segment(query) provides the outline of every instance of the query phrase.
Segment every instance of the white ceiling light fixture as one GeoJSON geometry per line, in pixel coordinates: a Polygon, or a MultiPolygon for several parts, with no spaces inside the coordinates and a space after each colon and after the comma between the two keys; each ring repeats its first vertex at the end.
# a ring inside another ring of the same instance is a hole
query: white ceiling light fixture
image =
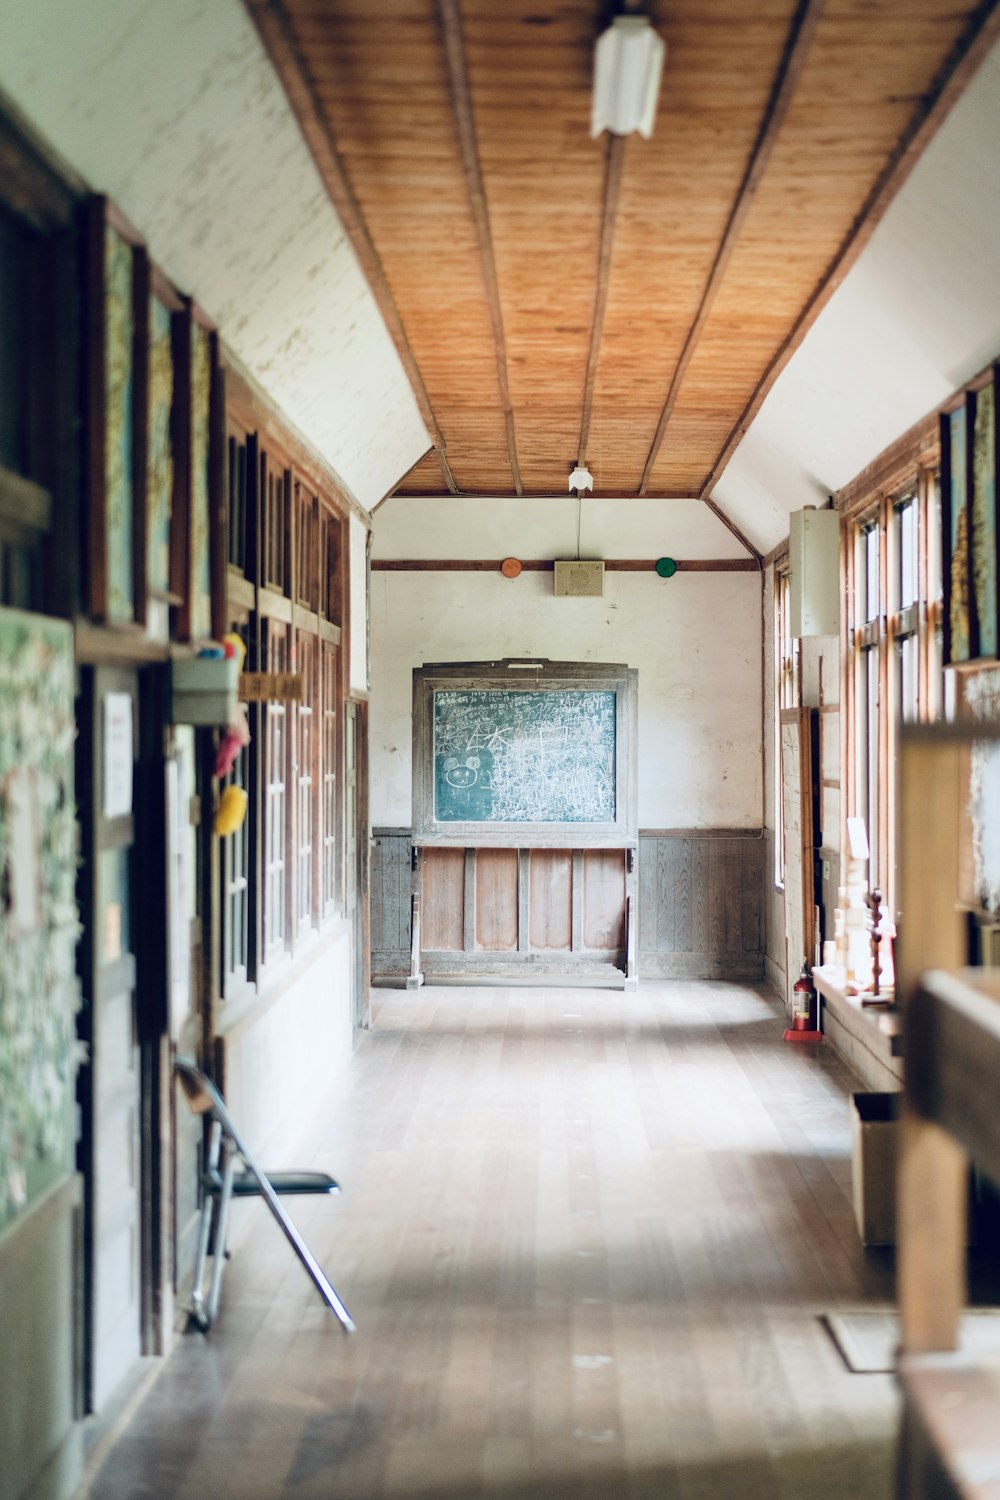
{"type": "Polygon", "coordinates": [[[574,490],[580,491],[593,488],[593,479],[589,470],[585,466],[579,465],[570,472],[568,483],[568,488],[570,492],[574,490]]]}
{"type": "Polygon", "coordinates": [[[666,50],[665,43],[643,15],[626,14],[615,17],[611,25],[598,39],[595,50],[591,134],[595,138],[606,129],[617,135],[627,135],[637,130],[648,141],[653,130],[663,63],[666,50]]]}

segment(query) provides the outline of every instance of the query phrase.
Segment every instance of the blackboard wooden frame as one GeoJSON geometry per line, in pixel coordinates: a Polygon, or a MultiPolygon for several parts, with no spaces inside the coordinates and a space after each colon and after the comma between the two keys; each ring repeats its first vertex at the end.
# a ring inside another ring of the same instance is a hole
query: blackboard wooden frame
{"type": "Polygon", "coordinates": [[[508,658],[487,662],[427,664],[413,672],[413,838],[416,845],[439,845],[570,848],[635,846],[638,837],[636,783],[637,669],[618,664],[552,662],[543,658],[508,658]],[[585,691],[615,694],[615,816],[601,821],[502,822],[498,821],[439,821],[435,814],[434,757],[434,701],[438,690],[493,692],[585,691]]]}

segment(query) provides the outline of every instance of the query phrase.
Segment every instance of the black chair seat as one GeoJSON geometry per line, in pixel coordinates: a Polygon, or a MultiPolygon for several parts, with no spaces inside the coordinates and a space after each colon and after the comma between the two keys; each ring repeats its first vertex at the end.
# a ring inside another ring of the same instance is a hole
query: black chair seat
{"type": "MultiPolygon", "coordinates": [[[[279,1196],[292,1195],[323,1195],[336,1194],[341,1191],[339,1184],[327,1173],[287,1171],[265,1174],[270,1185],[279,1196]]],[[[247,1197],[262,1196],[262,1190],[256,1178],[248,1172],[237,1172],[233,1178],[232,1191],[234,1197],[247,1197]]],[[[206,1190],[217,1197],[224,1187],[221,1173],[206,1179],[206,1190]]]]}

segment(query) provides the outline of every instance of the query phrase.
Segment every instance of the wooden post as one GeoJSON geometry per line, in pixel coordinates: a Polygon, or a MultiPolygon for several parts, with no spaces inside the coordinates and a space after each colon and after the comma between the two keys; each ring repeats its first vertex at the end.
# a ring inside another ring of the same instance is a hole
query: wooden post
{"type": "MultiPolygon", "coordinates": [[[[903,1012],[907,1078],[919,1074],[920,1060],[906,1028],[906,1012],[922,973],[932,968],[955,969],[967,959],[964,921],[959,908],[959,829],[963,818],[962,789],[963,744],[957,737],[905,727],[900,736],[898,816],[899,846],[900,928],[896,967],[897,991],[903,1012]]],[[[960,1314],[965,1301],[967,1158],[961,1148],[938,1126],[924,1119],[907,1099],[902,1110],[897,1199],[897,1281],[904,1355],[956,1349],[960,1314]]]]}
{"type": "MultiPolygon", "coordinates": [[[[420,891],[415,889],[411,897],[411,944],[410,973],[406,982],[406,989],[413,990],[420,988],[425,980],[420,968],[421,950],[421,932],[420,891]]],[[[419,855],[414,851],[415,857],[418,862],[417,867],[419,871],[419,855]]],[[[420,879],[418,874],[415,878],[420,879]]]]}
{"type": "Polygon", "coordinates": [[[630,893],[626,897],[625,958],[625,976],[623,987],[624,991],[635,991],[638,987],[637,961],[636,906],[634,896],[630,893]]]}

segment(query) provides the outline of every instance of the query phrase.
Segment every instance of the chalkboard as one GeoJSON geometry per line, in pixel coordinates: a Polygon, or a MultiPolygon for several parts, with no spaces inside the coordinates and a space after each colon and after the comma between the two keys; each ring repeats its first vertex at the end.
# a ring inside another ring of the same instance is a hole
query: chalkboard
{"type": "Polygon", "coordinates": [[[438,689],[433,693],[434,818],[440,822],[530,823],[541,822],[601,823],[615,820],[616,692],[610,691],[565,690],[515,691],[438,689]]]}
{"type": "Polygon", "coordinates": [[[516,847],[620,847],[636,839],[635,772],[637,673],[620,664],[564,663],[543,660],[506,659],[493,662],[432,664],[414,670],[413,831],[415,842],[516,847]]]}

